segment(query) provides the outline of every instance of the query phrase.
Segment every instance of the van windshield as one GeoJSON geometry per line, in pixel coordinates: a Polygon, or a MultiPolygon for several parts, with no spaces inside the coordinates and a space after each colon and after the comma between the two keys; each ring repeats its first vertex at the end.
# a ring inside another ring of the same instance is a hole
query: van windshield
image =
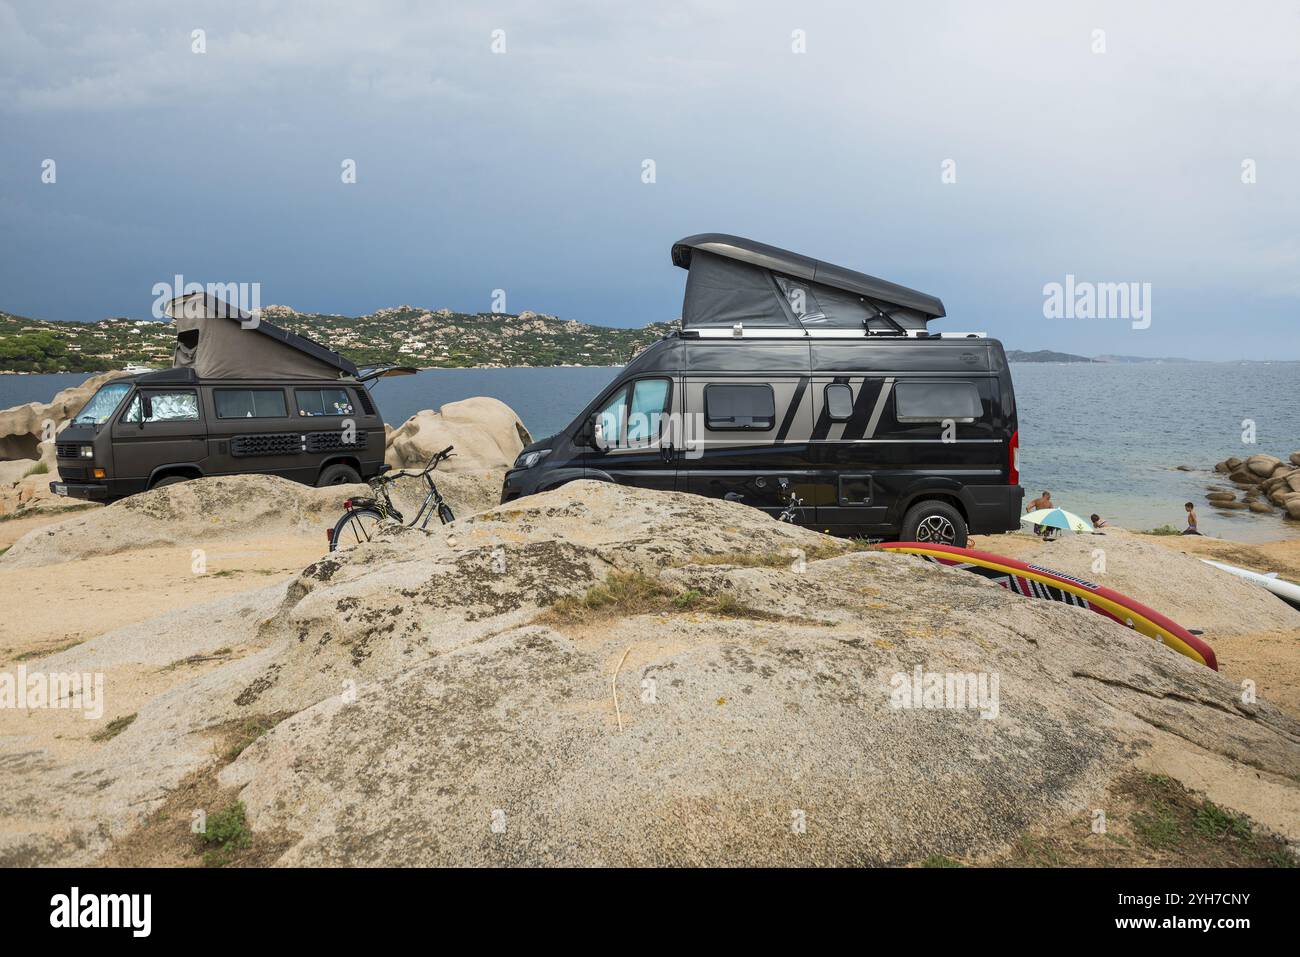
{"type": "Polygon", "coordinates": [[[131,383],[110,383],[100,388],[73,420],[73,425],[101,425],[109,419],[131,389],[131,383]]]}

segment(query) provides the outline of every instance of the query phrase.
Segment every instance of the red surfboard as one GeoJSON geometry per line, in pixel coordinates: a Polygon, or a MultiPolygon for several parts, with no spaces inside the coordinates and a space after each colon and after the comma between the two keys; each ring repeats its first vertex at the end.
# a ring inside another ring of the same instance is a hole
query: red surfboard
{"type": "Polygon", "coordinates": [[[890,542],[878,547],[894,552],[916,554],[939,563],[980,573],[1006,588],[1028,597],[1048,598],[1084,607],[1136,630],[1217,671],[1217,661],[1214,651],[1202,640],[1168,618],[1127,596],[1098,584],[1051,569],[987,552],[938,544],[910,542],[890,542]]]}

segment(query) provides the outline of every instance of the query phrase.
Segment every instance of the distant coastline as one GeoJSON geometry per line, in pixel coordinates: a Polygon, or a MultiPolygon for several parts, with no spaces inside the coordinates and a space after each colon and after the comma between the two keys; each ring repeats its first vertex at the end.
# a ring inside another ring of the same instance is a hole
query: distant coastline
{"type": "MultiPolygon", "coordinates": [[[[459,313],[446,308],[433,310],[407,305],[385,308],[360,317],[300,312],[288,306],[268,305],[261,311],[265,319],[341,354],[363,367],[384,364],[408,365],[419,369],[598,368],[623,366],[635,352],[676,328],[677,321],[654,323],[635,329],[586,324],[526,310],[519,313],[459,313]]],[[[90,374],[136,365],[158,368],[170,367],[175,334],[168,321],[114,317],[88,322],[42,320],[0,311],[0,375],[81,373],[90,374]]],[[[1180,357],[1151,357],[1111,354],[1091,357],[1047,349],[1033,350],[1007,349],[1008,360],[1014,363],[1129,364],[1204,362],[1180,357]]],[[[1237,359],[1242,362],[1300,361],[1237,359]]]]}

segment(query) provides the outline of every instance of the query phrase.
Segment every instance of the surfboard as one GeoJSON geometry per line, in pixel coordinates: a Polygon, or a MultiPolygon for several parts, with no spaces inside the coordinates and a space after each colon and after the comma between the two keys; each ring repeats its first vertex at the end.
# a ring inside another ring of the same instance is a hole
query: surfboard
{"type": "Polygon", "coordinates": [[[1057,601],[1092,611],[1156,640],[1191,659],[1217,671],[1217,660],[1213,651],[1205,642],[1165,616],[1130,598],[1104,586],[1051,569],[983,551],[944,545],[909,542],[890,542],[878,547],[891,552],[917,555],[933,562],[979,574],[1009,590],[1026,597],[1057,601]]]}
{"type": "Polygon", "coordinates": [[[1204,563],[1231,573],[1265,588],[1300,611],[1300,585],[1278,577],[1276,573],[1261,573],[1229,564],[1207,559],[1200,559],[1204,563]]]}

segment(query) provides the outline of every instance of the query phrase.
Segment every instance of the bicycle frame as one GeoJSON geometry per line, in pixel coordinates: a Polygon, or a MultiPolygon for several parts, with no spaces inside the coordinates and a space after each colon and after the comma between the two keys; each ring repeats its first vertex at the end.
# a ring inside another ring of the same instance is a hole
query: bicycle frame
{"type": "MultiPolygon", "coordinates": [[[[410,523],[410,527],[416,527],[417,523],[422,530],[427,529],[429,522],[437,513],[438,507],[443,504],[444,500],[427,471],[421,475],[428,487],[428,491],[415,516],[410,523]]],[[[388,507],[392,509],[392,504],[388,497],[386,487],[384,493],[388,507]]],[[[400,512],[393,509],[401,522],[400,512]]]]}
{"type": "Polygon", "coordinates": [[[389,489],[399,477],[413,477],[412,473],[403,472],[377,476],[368,483],[374,495],[373,503],[383,517],[394,519],[401,524],[426,530],[431,519],[438,514],[445,501],[432,479],[431,474],[442,460],[450,456],[452,447],[448,447],[441,452],[436,453],[418,476],[424,480],[428,490],[413,519],[408,524],[402,513],[392,502],[389,489]]]}

